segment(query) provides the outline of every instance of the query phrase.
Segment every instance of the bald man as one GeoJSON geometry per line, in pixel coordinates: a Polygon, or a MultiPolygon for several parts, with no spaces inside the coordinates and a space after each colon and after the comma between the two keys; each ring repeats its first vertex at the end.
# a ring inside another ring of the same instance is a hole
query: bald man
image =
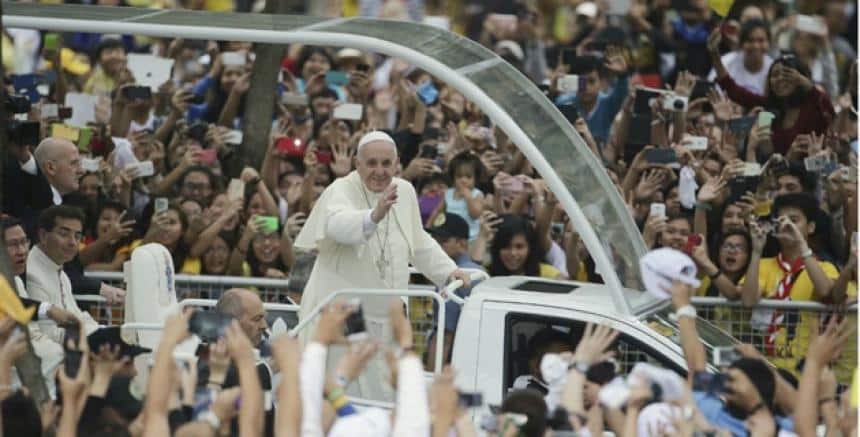
{"type": "MultiPolygon", "coordinates": [[[[229,315],[238,321],[243,331],[248,337],[255,348],[260,349],[268,329],[265,310],[262,302],[257,293],[246,289],[234,288],[224,292],[216,304],[215,310],[220,313],[229,315]]],[[[266,359],[260,358],[256,364],[257,371],[264,394],[265,424],[265,436],[274,436],[274,418],[275,410],[271,395],[273,375],[273,371],[266,359]]],[[[224,389],[240,385],[236,366],[232,363],[223,381],[209,381],[220,383],[224,389]]]]}
{"type": "MultiPolygon", "coordinates": [[[[23,221],[25,230],[32,241],[38,241],[37,223],[40,213],[49,207],[63,204],[63,196],[78,190],[80,177],[84,174],[81,164],[81,158],[76,145],[65,139],[54,137],[48,137],[40,142],[32,154],[25,153],[16,167],[14,184],[10,187],[5,187],[8,204],[4,205],[4,211],[23,221]]],[[[64,264],[64,269],[69,277],[74,294],[101,294],[110,304],[122,304],[126,291],[101,281],[86,278],[83,274],[83,267],[77,255],[73,260],[64,264]]]]}
{"type": "Polygon", "coordinates": [[[255,347],[259,347],[268,328],[266,317],[266,313],[261,300],[257,294],[247,289],[234,288],[226,291],[217,302],[215,309],[220,313],[229,315],[238,320],[243,330],[255,347]]]}
{"type": "MultiPolygon", "coordinates": [[[[300,319],[305,318],[334,291],[347,288],[390,289],[407,289],[410,264],[439,287],[454,279],[461,279],[468,284],[468,275],[459,269],[429,234],[424,230],[414,187],[408,181],[393,177],[399,163],[395,141],[385,133],[377,131],[362,136],[357,148],[356,170],[332,183],[321,195],[295,242],[295,247],[319,252],[302,297],[300,319]]],[[[380,357],[371,361],[357,383],[350,386],[349,392],[365,398],[391,400],[394,396],[386,382],[387,368],[380,357]]],[[[388,297],[369,296],[361,298],[369,336],[391,344],[392,334],[388,321],[388,297]]],[[[335,348],[329,352],[329,365],[337,363],[339,353],[344,352],[335,348]]],[[[313,323],[301,333],[302,339],[309,339],[314,327],[313,323]]]]}

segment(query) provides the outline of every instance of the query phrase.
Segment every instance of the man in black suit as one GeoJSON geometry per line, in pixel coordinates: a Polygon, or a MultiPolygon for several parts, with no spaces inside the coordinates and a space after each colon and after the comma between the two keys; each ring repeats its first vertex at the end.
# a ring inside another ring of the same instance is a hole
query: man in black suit
{"type": "MultiPolygon", "coordinates": [[[[76,145],[65,139],[49,137],[40,142],[31,155],[29,151],[31,146],[27,144],[10,146],[11,159],[7,160],[7,168],[5,174],[10,180],[4,180],[5,200],[4,211],[13,216],[21,219],[28,234],[34,242],[37,238],[37,222],[40,212],[50,206],[63,204],[63,196],[78,190],[80,178],[83,174],[80,156],[76,145]]],[[[102,282],[84,277],[80,259],[76,256],[74,260],[64,265],[64,269],[69,277],[75,294],[99,294],[106,298],[109,303],[121,303],[125,295],[125,291],[102,282]]]]}

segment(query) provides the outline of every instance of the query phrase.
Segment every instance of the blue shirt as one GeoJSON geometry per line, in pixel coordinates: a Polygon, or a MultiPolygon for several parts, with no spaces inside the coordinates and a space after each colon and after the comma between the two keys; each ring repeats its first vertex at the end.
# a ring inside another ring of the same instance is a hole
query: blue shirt
{"type": "MultiPolygon", "coordinates": [[[[709,422],[716,427],[730,431],[734,437],[744,437],[748,436],[747,428],[743,420],[737,418],[730,414],[725,408],[724,402],[713,394],[707,392],[697,391],[693,393],[698,409],[709,422]]],[[[782,416],[774,416],[777,426],[782,430],[793,431],[793,420],[782,416]]]]}
{"type": "MultiPolygon", "coordinates": [[[[446,318],[445,319],[445,331],[454,332],[458,322],[461,308],[459,304],[450,300],[445,303],[446,318]]],[[[473,261],[468,253],[466,253],[454,260],[456,264],[459,268],[475,269],[485,271],[483,267],[473,261]]],[[[454,292],[460,297],[465,298],[469,296],[473,287],[477,285],[480,281],[472,282],[472,286],[467,289],[462,288],[454,292]]],[[[434,312],[438,317],[438,311],[436,302],[434,299],[434,312]]]]}
{"type": "Polygon", "coordinates": [[[609,137],[610,129],[617,114],[620,110],[628,94],[629,88],[629,77],[625,75],[618,78],[609,90],[602,91],[598,94],[596,103],[591,113],[586,114],[583,109],[575,93],[566,94],[559,96],[556,100],[556,105],[560,105],[575,104],[580,111],[581,116],[585,119],[589,129],[596,142],[601,145],[605,144],[609,137]]]}

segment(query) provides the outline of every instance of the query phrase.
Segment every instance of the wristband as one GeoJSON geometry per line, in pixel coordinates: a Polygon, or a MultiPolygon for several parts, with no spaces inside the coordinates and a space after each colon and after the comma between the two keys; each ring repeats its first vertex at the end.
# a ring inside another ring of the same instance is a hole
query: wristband
{"type": "Polygon", "coordinates": [[[341,395],[333,401],[331,401],[332,406],[335,410],[339,410],[340,409],[344,406],[348,404],[348,400],[346,396],[342,394],[341,395]]]}
{"type": "Polygon", "coordinates": [[[712,210],[712,206],[708,203],[704,202],[696,202],[695,205],[695,209],[700,209],[706,211],[710,211],[712,210]]]}
{"type": "Polygon", "coordinates": [[[709,274],[708,276],[712,281],[718,278],[722,273],[721,269],[718,268],[716,272],[713,274],[709,274]]]}
{"type": "Polygon", "coordinates": [[[358,413],[355,409],[351,404],[347,403],[347,404],[336,410],[336,415],[339,417],[343,417],[358,413]]]}
{"type": "Polygon", "coordinates": [[[211,410],[208,410],[198,415],[198,420],[208,424],[217,432],[220,428],[221,422],[220,418],[211,410]]]}
{"type": "Polygon", "coordinates": [[[674,313],[670,315],[670,318],[676,321],[682,317],[686,317],[696,319],[697,313],[693,306],[688,304],[677,309],[674,313]]]}
{"type": "Polygon", "coordinates": [[[577,361],[572,363],[568,366],[568,370],[575,370],[584,375],[587,373],[590,367],[588,364],[580,361],[577,361]]]}
{"type": "Polygon", "coordinates": [[[344,395],[344,390],[340,387],[336,387],[327,394],[326,399],[331,403],[333,403],[338,399],[344,395]]]}

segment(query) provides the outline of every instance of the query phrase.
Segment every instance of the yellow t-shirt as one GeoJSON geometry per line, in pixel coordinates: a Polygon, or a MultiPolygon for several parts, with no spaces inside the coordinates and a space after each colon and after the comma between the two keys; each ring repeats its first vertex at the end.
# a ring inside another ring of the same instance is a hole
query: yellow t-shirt
{"type": "MultiPolygon", "coordinates": [[[[774,344],[774,355],[767,358],[776,365],[796,374],[795,368],[798,360],[804,356],[808,347],[811,330],[819,320],[818,313],[799,311],[785,311],[783,325],[779,327],[774,344]]],[[[779,283],[785,275],[779,265],[776,257],[762,259],[759,268],[759,288],[762,292],[762,297],[768,299],[775,298],[779,283]]],[[[792,286],[789,297],[790,301],[812,301],[814,287],[808,272],[804,269],[799,273],[792,286]]],[[[819,265],[827,277],[834,281],[839,276],[839,272],[833,264],[823,261],[818,261],[819,265]]],[[[744,284],[745,278],[741,278],[740,284],[744,284]]]]}
{"type": "MultiPolygon", "coordinates": [[[[188,256],[187,255],[180,270],[176,273],[185,274],[195,274],[193,275],[201,274],[202,268],[202,264],[199,258],[188,256]]],[[[127,253],[129,260],[131,252],[142,244],[142,240],[136,240],[131,243],[118,249],[116,253],[127,253]]],[[[177,269],[175,265],[173,269],[177,269]]]]}
{"type": "Polygon", "coordinates": [[[87,80],[84,86],[83,93],[99,96],[110,96],[110,95],[116,87],[116,83],[114,79],[110,77],[99,66],[87,80]]]}
{"type": "MultiPolygon", "coordinates": [[[[745,330],[748,332],[748,323],[744,323],[741,311],[738,311],[737,308],[720,306],[708,307],[708,311],[703,311],[700,315],[714,325],[729,333],[734,337],[744,341],[743,334],[745,330]]],[[[700,297],[707,297],[708,290],[711,285],[711,278],[705,275],[699,279],[701,283],[695,294],[700,297]]]]}
{"type": "Polygon", "coordinates": [[[554,279],[558,278],[561,273],[560,271],[551,265],[543,263],[539,263],[539,276],[543,278],[554,279]]]}

